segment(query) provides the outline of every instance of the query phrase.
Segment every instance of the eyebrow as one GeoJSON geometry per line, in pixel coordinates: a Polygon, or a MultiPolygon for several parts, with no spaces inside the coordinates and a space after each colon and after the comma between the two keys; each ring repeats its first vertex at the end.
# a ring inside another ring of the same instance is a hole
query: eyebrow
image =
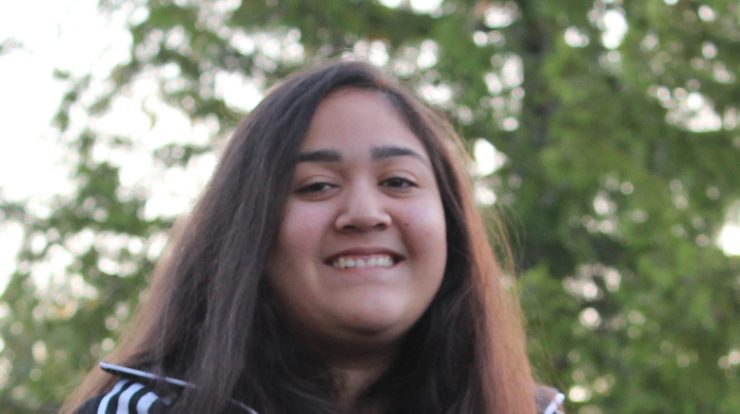
{"type": "Polygon", "coordinates": [[[425,163],[427,162],[420,154],[410,148],[398,146],[381,146],[379,147],[375,147],[371,149],[371,157],[373,160],[377,160],[401,156],[412,156],[425,163]]]}
{"type": "Polygon", "coordinates": [[[298,153],[297,162],[341,162],[342,158],[339,152],[335,150],[323,149],[314,151],[298,153]]]}
{"type": "MultiPolygon", "coordinates": [[[[417,152],[409,148],[400,146],[385,145],[371,148],[371,158],[373,161],[402,156],[410,156],[416,158],[426,164],[427,162],[424,157],[417,152]]],[[[304,152],[300,153],[297,158],[297,162],[342,162],[342,156],[338,151],[330,149],[320,149],[314,151],[304,152]]]]}

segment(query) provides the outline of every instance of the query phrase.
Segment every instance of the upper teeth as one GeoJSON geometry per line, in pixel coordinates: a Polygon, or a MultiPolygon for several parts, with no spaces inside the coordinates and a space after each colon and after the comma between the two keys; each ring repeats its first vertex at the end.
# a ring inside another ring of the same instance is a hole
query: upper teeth
{"type": "Polygon", "coordinates": [[[340,257],[333,260],[332,265],[333,267],[341,269],[352,268],[381,267],[392,267],[394,262],[392,257],[388,255],[371,255],[373,256],[357,257],[340,257]]]}

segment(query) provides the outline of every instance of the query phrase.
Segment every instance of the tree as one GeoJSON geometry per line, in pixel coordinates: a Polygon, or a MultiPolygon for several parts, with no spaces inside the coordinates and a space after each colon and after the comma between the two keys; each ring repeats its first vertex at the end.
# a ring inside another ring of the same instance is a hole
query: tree
{"type": "Polygon", "coordinates": [[[151,153],[158,168],[178,171],[208,157],[251,105],[234,100],[233,89],[261,91],[306,62],[344,54],[369,59],[402,78],[430,102],[446,112],[472,148],[492,144],[506,160],[495,173],[476,177],[483,209],[501,211],[512,240],[524,308],[529,321],[532,357],[542,380],[570,393],[570,412],[736,412],[740,407],[736,390],[740,351],[740,332],[733,320],[740,310],[739,258],[727,255],[713,242],[739,199],[738,71],[739,5],[732,1],[493,1],[448,0],[432,11],[414,9],[407,0],[395,8],[373,1],[311,2],[292,0],[194,2],[154,0],[135,2],[109,0],[100,5],[114,13],[130,13],[131,58],[111,72],[109,82],[68,78],[70,87],[57,116],[60,138],[68,144],[78,191],[55,201],[48,215],[34,215],[22,204],[2,203],[2,218],[23,223],[26,235],[16,271],[1,298],[0,402],[7,413],[53,411],[82,376],[109,348],[135,306],[174,217],[146,212],[155,189],[125,180],[130,163],[109,154],[127,154],[143,144],[125,131],[105,132],[91,122],[117,110],[117,103],[142,84],[155,85],[157,98],[186,115],[194,127],[208,126],[213,142],[181,142],[162,144],[151,153]],[[46,266],[55,267],[49,282],[33,278],[46,266]]]}

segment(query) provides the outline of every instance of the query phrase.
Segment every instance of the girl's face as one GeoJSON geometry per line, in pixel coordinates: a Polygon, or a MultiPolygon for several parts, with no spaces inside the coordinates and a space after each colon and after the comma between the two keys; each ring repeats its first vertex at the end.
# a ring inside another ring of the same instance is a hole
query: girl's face
{"type": "Polygon", "coordinates": [[[367,346],[395,344],[423,314],[435,295],[442,281],[446,262],[446,230],[442,201],[428,155],[419,139],[412,133],[386,97],[375,91],[348,88],[333,93],[319,105],[301,149],[277,242],[268,261],[268,281],[283,313],[304,338],[319,346],[367,346]]]}

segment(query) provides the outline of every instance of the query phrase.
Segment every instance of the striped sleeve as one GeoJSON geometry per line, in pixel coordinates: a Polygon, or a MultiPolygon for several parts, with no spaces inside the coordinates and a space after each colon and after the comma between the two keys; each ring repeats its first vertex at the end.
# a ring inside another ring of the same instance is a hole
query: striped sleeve
{"type": "Polygon", "coordinates": [[[539,385],[535,389],[535,400],[539,414],[565,414],[562,405],[565,399],[565,395],[556,389],[551,387],[539,385]]]}
{"type": "Polygon", "coordinates": [[[108,393],[91,399],[81,406],[76,414],[162,414],[166,413],[167,401],[160,397],[147,387],[140,383],[128,380],[119,380],[108,393]]]}
{"type": "Polygon", "coordinates": [[[545,409],[544,414],[564,414],[564,411],[562,409],[562,405],[565,399],[565,395],[559,392],[550,402],[545,409]]]}

